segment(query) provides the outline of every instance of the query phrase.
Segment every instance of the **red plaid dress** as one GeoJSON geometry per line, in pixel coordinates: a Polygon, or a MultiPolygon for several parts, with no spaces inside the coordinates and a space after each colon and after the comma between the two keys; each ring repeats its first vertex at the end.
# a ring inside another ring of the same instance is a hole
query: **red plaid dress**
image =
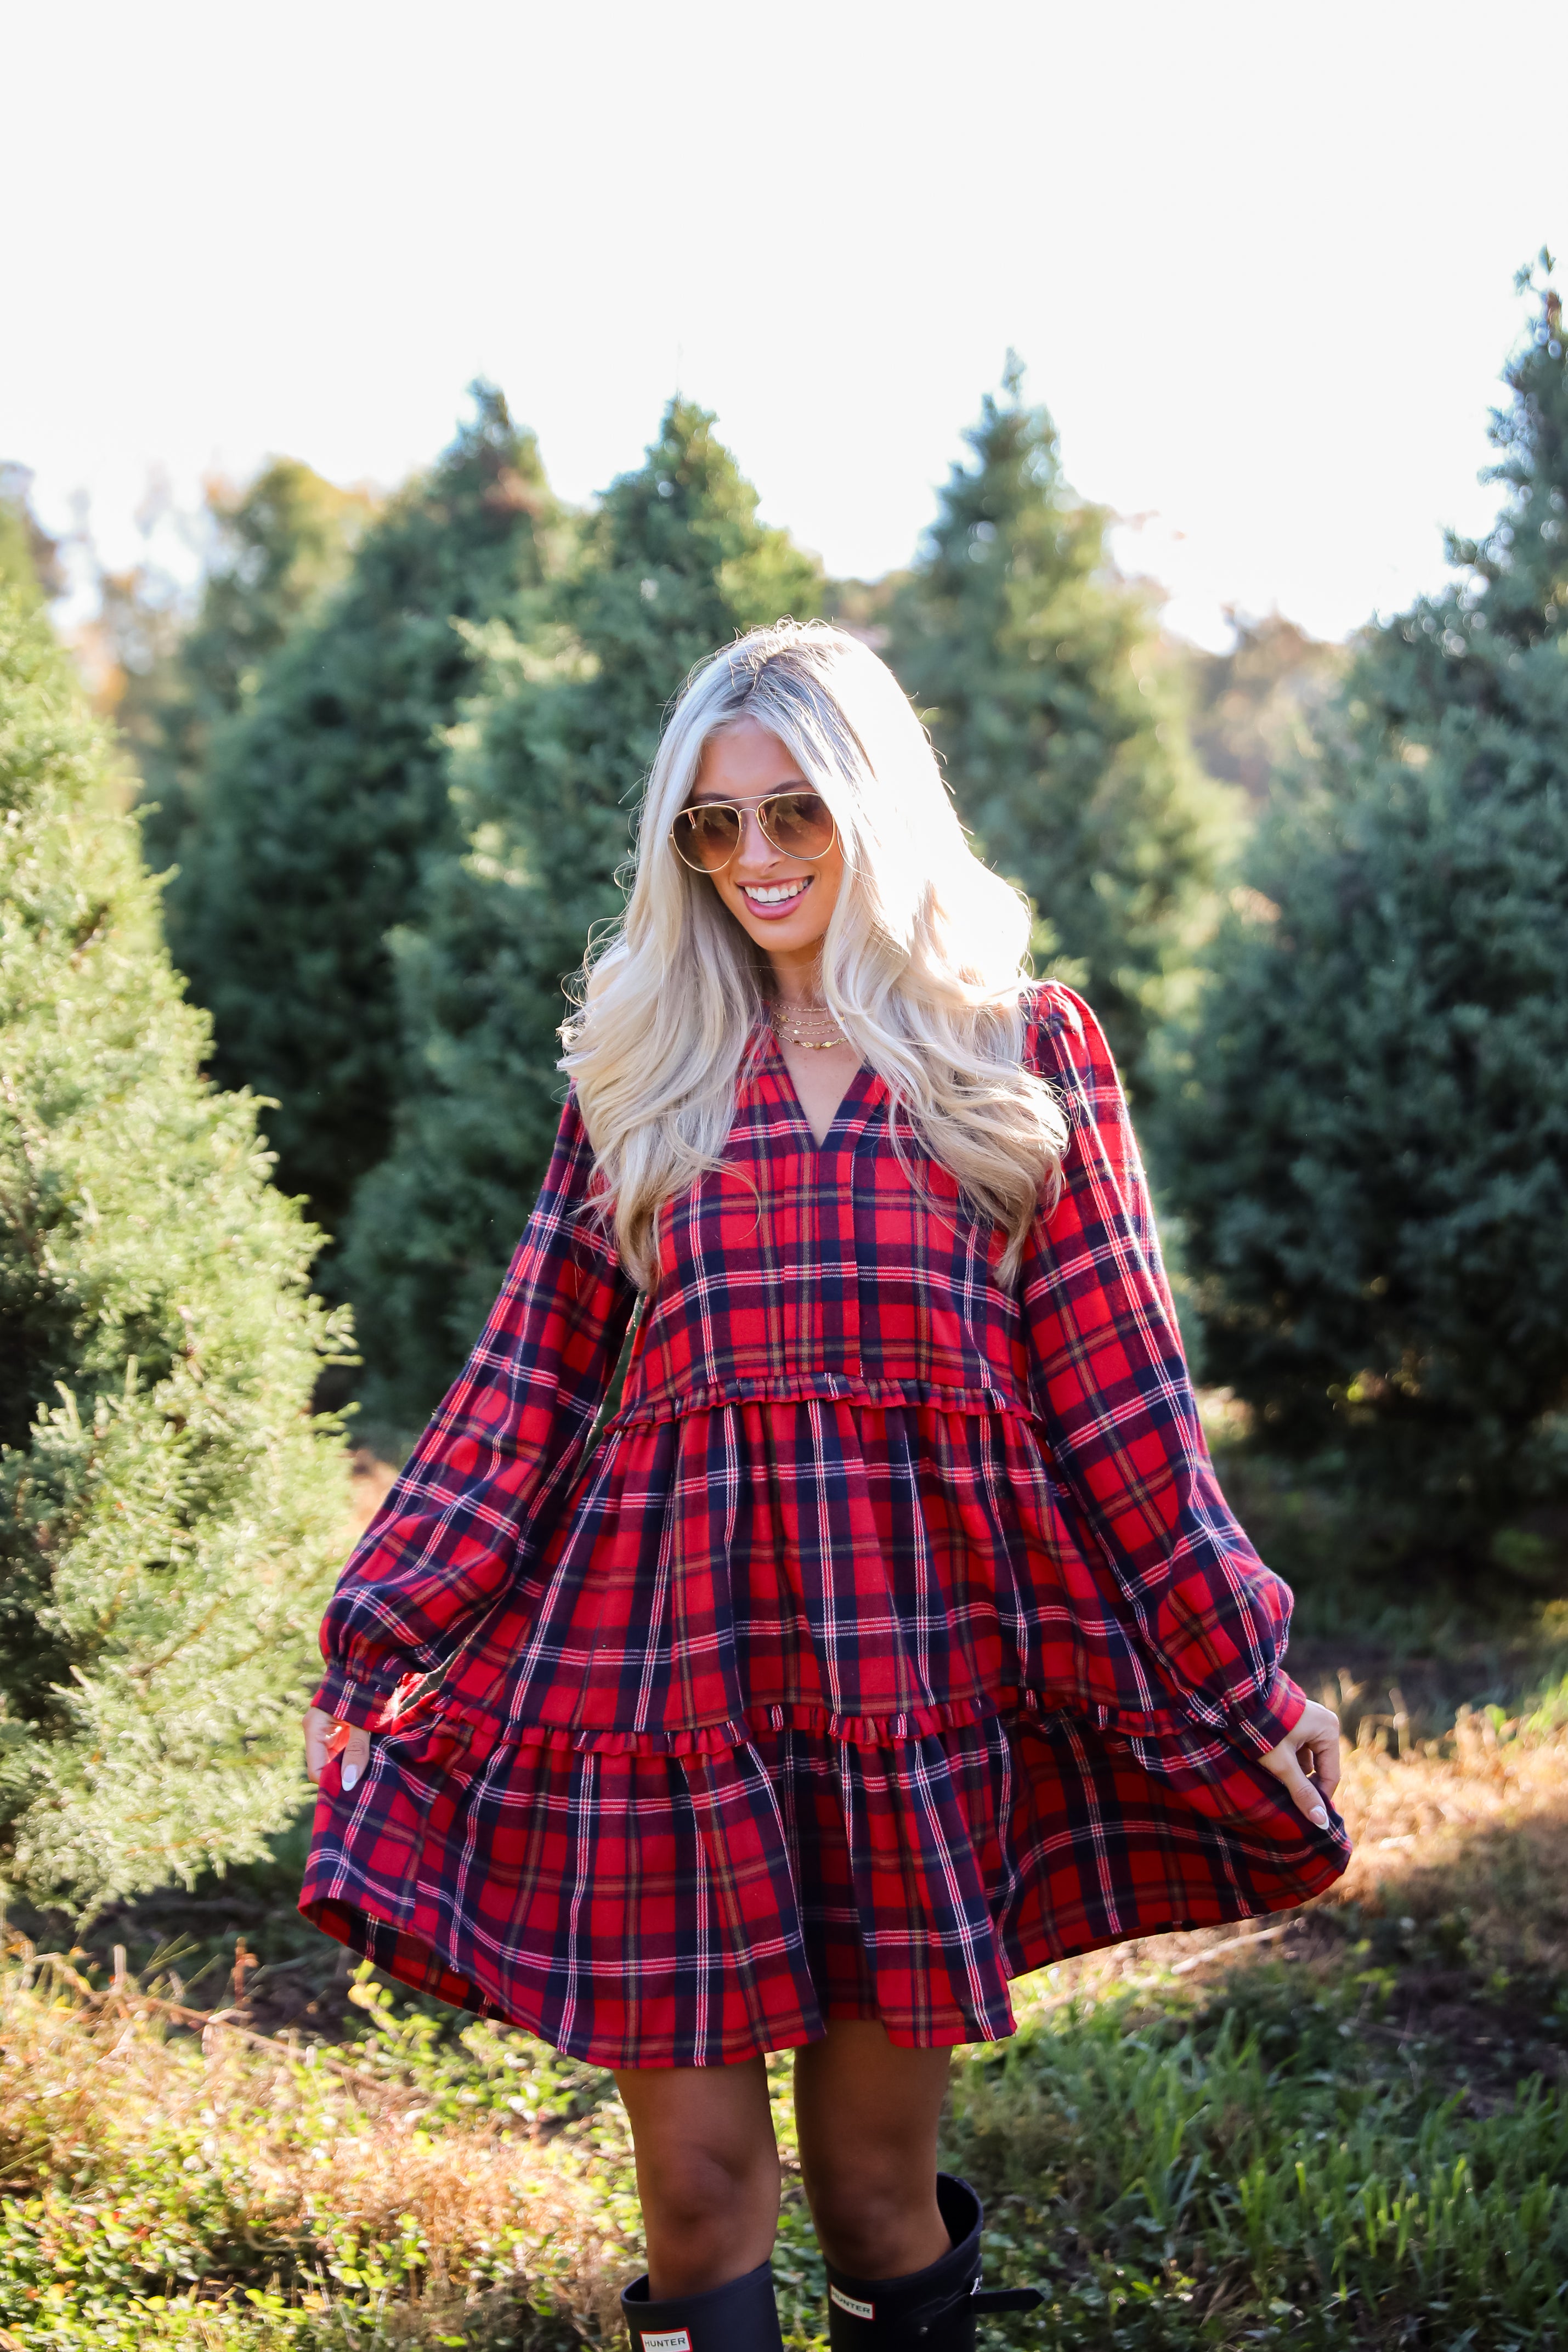
{"type": "Polygon", "coordinates": [[[1259,1760],[1298,1719],[1304,1699],[1282,1671],[1290,1593],[1259,1561],[1220,1496],[1201,1433],[1120,1085],[1092,1014],[1052,983],[1030,1005],[1029,1062],[1058,1088],[1072,1129],[1059,1205],[1038,1218],[1019,1280],[998,1280],[999,1234],[967,1213],[945,1170],[922,1160],[916,1185],[890,1144],[883,1082],[862,1067],[819,1149],[769,1034],[743,1080],[724,1165],[660,1213],[660,1279],[639,1325],[621,1408],[589,1448],[636,1299],[608,1240],[585,1214],[593,1156],[570,1100],[542,1194],[476,1351],[345,1570],[324,1621],[322,1707],[376,1732],[368,1773],[345,1794],[335,1760],[323,1777],[302,1908],[396,1978],[606,2065],[710,2064],[810,2041],[831,2016],[880,2017],[895,2042],[948,2044],[1009,2033],[1010,1977],[1117,1939],[1292,1906],[1329,1885],[1348,1858],[1342,1825],[1314,1832],[1259,1760]]]}

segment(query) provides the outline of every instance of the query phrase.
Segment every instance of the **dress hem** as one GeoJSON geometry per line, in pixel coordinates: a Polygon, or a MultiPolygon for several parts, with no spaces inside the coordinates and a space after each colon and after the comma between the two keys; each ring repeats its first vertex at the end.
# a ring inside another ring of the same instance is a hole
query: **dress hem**
{"type": "MultiPolygon", "coordinates": [[[[1004,2024],[971,2018],[946,2020],[924,2033],[888,2017],[873,2004],[830,2000],[816,2019],[783,2023],[772,2033],[726,2036],[707,2055],[654,2054],[591,2033],[570,2032],[557,2039],[540,2005],[530,2016],[520,2013],[450,1969],[436,1947],[368,1902],[306,1893],[298,1906],[301,1915],[319,1930],[365,1957],[393,1980],[534,2036],[560,2054],[612,2070],[736,2064],[811,2044],[824,2038],[826,2023],[850,2018],[879,2021],[895,2047],[955,2048],[989,2044],[1011,2038],[1019,2029],[1010,2011],[1004,2024]],[[404,1951],[404,1966],[397,1954],[379,1955],[371,1947],[391,1936],[404,1951]],[[426,1956],[423,1967],[415,1966],[410,1946],[426,1956]]],[[[1301,1901],[1271,1908],[1264,1904],[1239,1909],[1217,1903],[1197,1912],[1143,1923],[1122,1937],[1062,1938],[1058,1949],[1044,1937],[1031,1937],[1022,1950],[1004,1956],[1009,1983],[1071,1958],[1128,1942],[1302,1910],[1331,1886],[1343,1865],[1324,1856],[1321,1882],[1301,1901]]]]}

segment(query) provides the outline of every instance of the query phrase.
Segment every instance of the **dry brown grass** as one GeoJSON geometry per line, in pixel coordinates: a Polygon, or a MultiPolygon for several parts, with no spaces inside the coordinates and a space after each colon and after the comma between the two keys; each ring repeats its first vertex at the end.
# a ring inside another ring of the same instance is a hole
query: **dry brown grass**
{"type": "MultiPolygon", "coordinates": [[[[502,2111],[463,2127],[426,2126],[430,2110],[418,2093],[334,2067],[322,2053],[290,2050],[216,2024],[199,2036],[172,2032],[162,2006],[136,1991],[92,1997],[71,1971],[22,1956],[0,1983],[0,2192],[15,2197],[59,2188],[62,2168],[82,2178],[195,2173],[198,2200],[229,2205],[228,2235],[307,2253],[351,2231],[365,2245],[395,2246],[415,2231],[428,2252],[398,2332],[411,2343],[427,2340],[459,2306],[471,2331],[489,2305],[510,2343],[519,2287],[547,2284],[589,2341],[613,2340],[619,2288],[628,2274],[629,2210],[610,2167],[568,2139],[532,2136],[502,2111]],[[475,2295],[467,2282],[477,2256],[491,2272],[491,2291],[475,2295]]],[[[331,2276],[318,2262],[319,2296],[331,2300],[331,2276]]]]}
{"type": "Polygon", "coordinates": [[[1568,1738],[1561,1729],[1535,1733],[1527,1724],[1498,1727],[1486,1717],[1462,1714],[1454,1735],[1400,1756],[1385,1744],[1363,1746],[1351,1754],[1343,1806],[1357,1848],[1349,1870],[1331,1901],[1408,1915],[1420,1924],[1442,1916],[1462,1918],[1477,1956],[1495,1967],[1568,1970],[1568,1738]]]}

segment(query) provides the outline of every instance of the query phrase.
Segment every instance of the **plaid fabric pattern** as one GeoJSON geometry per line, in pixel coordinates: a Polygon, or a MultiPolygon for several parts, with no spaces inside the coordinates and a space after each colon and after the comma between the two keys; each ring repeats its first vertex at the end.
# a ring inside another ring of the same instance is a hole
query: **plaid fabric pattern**
{"type": "Polygon", "coordinates": [[[317,1703],[382,1732],[351,1799],[329,1770],[303,1902],[313,1918],[405,1979],[528,2024],[560,2047],[611,2063],[708,2063],[809,2039],[829,2014],[880,2015],[896,2039],[945,2042],[1009,2031],[1008,1976],[1119,1937],[1298,1903],[1344,1866],[1343,1831],[1312,1832],[1259,1763],[1304,1703],[1281,1668],[1290,1602],[1228,1515],[1207,1456],[1119,1082],[1093,1017],[1068,990],[1036,992],[1026,1052],[1059,1090],[1072,1129],[1061,1201],[1037,1220],[1020,1281],[999,1280],[1000,1240],[928,1160],[914,1183],[891,1146],[883,1083],[862,1068],[819,1149],[769,1035],[743,1082],[724,1165],[661,1213],[659,1284],[639,1325],[620,1412],[583,1458],[635,1301],[590,1206],[592,1153],[570,1100],[544,1192],[476,1350],[346,1569],[322,1629],[328,1672],[317,1703]]]}
{"type": "Polygon", "coordinates": [[[879,2017],[895,2043],[937,2045],[1005,2037],[1013,2028],[1008,1980],[1058,1958],[1161,1927],[1213,1924],[1299,1901],[1304,1877],[1325,1884],[1335,1869],[1326,1843],[1259,1790],[1243,1811],[1209,1786],[1184,1794],[1140,1765],[1124,1742],[1072,1717],[990,1717],[956,1731],[878,1744],[799,1731],[758,1734],[745,1746],[680,1757],[535,1741],[455,1743],[446,1732],[378,1743],[369,1780],[343,1798],[332,1763],[319,1804],[322,1839],[348,1838],[360,1858],[352,1895],[319,1894],[308,1906],[316,1923],[405,1983],[471,2010],[523,2023],[555,2046],[607,2066],[725,2063],[813,2040],[830,2017],[879,2017]]]}

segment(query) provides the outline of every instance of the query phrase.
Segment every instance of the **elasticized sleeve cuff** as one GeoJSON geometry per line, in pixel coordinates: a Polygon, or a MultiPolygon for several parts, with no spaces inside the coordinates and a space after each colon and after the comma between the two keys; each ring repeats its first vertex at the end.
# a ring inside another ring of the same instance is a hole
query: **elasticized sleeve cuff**
{"type": "Polygon", "coordinates": [[[1267,1754],[1296,1727],[1308,1703],[1304,1691],[1281,1670],[1278,1672],[1266,1692],[1234,1718],[1234,1730],[1239,1738],[1260,1757],[1267,1754]]]}
{"type": "Polygon", "coordinates": [[[329,1665],[310,1703],[340,1721],[370,1730],[376,1728],[392,1695],[395,1678],[383,1686],[353,1677],[342,1664],[329,1665]]]}

